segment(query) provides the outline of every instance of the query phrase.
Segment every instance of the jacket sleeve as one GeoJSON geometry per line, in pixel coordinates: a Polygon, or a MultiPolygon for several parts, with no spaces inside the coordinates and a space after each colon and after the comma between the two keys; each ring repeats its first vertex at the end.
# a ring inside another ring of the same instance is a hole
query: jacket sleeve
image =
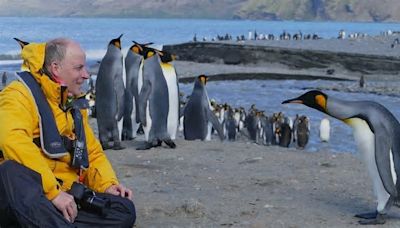
{"type": "Polygon", "coordinates": [[[85,132],[89,161],[89,167],[86,173],[85,178],[85,184],[90,188],[97,192],[103,193],[106,189],[112,185],[119,184],[118,180],[114,171],[109,161],[104,152],[100,143],[95,136],[88,122],[87,112],[85,111],[82,113],[83,117],[83,121],[85,132]]]}
{"type": "Polygon", "coordinates": [[[60,187],[52,171],[49,167],[40,150],[33,142],[34,130],[38,128],[38,114],[34,104],[33,98],[29,94],[29,93],[20,82],[15,82],[0,93],[0,147],[6,160],[13,160],[35,171],[41,175],[43,189],[46,196],[50,201],[60,193],[60,187]]]}

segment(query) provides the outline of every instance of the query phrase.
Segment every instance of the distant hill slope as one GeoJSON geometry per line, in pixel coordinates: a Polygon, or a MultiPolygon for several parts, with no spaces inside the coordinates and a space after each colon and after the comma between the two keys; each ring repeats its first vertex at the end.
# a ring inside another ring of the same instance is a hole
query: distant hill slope
{"type": "Polygon", "coordinates": [[[400,0],[144,0],[66,0],[0,0],[0,16],[51,16],[80,17],[142,17],[165,18],[193,18],[248,19],[283,20],[322,20],[345,21],[371,21],[378,22],[385,21],[396,22],[400,21],[400,0]]]}

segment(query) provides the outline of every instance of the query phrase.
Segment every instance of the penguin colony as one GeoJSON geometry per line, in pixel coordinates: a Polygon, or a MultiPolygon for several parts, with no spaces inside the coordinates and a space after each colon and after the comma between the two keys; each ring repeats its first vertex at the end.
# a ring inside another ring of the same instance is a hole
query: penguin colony
{"type": "MultiPolygon", "coordinates": [[[[217,134],[220,140],[234,141],[241,137],[246,137],[251,141],[261,145],[278,145],[282,147],[288,147],[292,144],[299,149],[304,149],[307,145],[310,135],[310,119],[303,115],[298,115],[293,119],[281,112],[268,114],[264,110],[260,110],[253,104],[247,111],[242,107],[233,107],[228,104],[220,104],[209,98],[206,88],[208,77],[204,75],[200,75],[195,79],[192,93],[185,98],[184,94],[179,92],[178,79],[175,69],[171,63],[174,59],[174,55],[149,47],[149,44],[139,44],[135,42],[130,49],[125,60],[126,80],[126,85],[121,84],[122,78],[122,55],[120,51],[120,37],[110,42],[108,51],[100,66],[98,78],[96,82],[96,111],[99,127],[99,136],[104,148],[121,149],[119,135],[124,140],[130,140],[135,138],[137,130],[141,126],[145,135],[145,144],[136,149],[148,149],[159,146],[164,143],[171,148],[177,147],[174,142],[178,129],[183,131],[183,137],[187,140],[211,140],[213,134],[217,134]],[[110,91],[114,90],[114,94],[125,91],[120,97],[102,96],[106,92],[106,88],[99,88],[108,84],[110,91]],[[123,115],[124,119],[122,132],[114,130],[123,115]],[[115,80],[102,79],[103,74],[111,75],[115,80]],[[108,117],[104,118],[102,112],[107,112],[108,117]],[[101,101],[102,97],[106,97],[105,101],[101,101]],[[113,141],[113,147],[108,146],[113,141]],[[121,104],[120,98],[125,99],[121,104]],[[102,123],[107,126],[101,128],[102,123]],[[106,69],[103,68],[103,61],[106,69]]],[[[400,124],[390,111],[378,103],[367,101],[347,101],[334,98],[320,91],[314,90],[306,93],[296,98],[283,101],[282,104],[291,103],[299,103],[315,109],[344,122],[353,128],[354,137],[373,183],[374,190],[377,200],[377,207],[375,211],[354,215],[361,219],[358,223],[367,225],[385,223],[388,210],[393,206],[400,206],[399,199],[400,184],[397,182],[400,171],[400,124]]],[[[330,137],[330,123],[328,117],[321,120],[319,131],[321,142],[328,142],[330,137]]]]}
{"type": "Polygon", "coordinates": [[[144,134],[145,143],[135,149],[144,150],[159,146],[164,142],[170,148],[176,148],[174,141],[179,130],[186,140],[199,140],[210,141],[215,134],[221,140],[233,141],[248,138],[253,142],[265,146],[276,145],[287,147],[292,146],[303,150],[307,145],[310,133],[310,120],[305,116],[297,116],[295,120],[285,115],[281,112],[268,114],[263,110],[259,110],[253,105],[246,111],[244,107],[233,107],[228,104],[219,104],[214,100],[208,97],[206,86],[208,79],[207,75],[200,75],[195,79],[192,93],[186,97],[183,93],[179,92],[178,77],[172,62],[175,58],[172,54],[150,47],[152,43],[141,44],[134,41],[123,60],[123,54],[121,50],[121,36],[111,40],[108,45],[107,51],[101,62],[95,85],[92,80],[88,83],[90,88],[87,97],[91,106],[92,116],[97,118],[100,140],[104,149],[123,149],[120,141],[136,139],[137,134],[144,134]]]}

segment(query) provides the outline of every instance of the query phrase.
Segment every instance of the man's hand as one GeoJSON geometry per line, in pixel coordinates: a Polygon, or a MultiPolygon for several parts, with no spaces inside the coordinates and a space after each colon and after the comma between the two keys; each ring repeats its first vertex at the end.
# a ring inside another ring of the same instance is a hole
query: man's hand
{"type": "Polygon", "coordinates": [[[130,199],[132,199],[132,196],[133,194],[131,190],[127,188],[120,184],[118,185],[113,185],[106,189],[105,192],[106,193],[114,195],[119,196],[130,199]]]}
{"type": "Polygon", "coordinates": [[[78,212],[76,202],[75,204],[74,198],[73,196],[65,192],[61,191],[60,194],[55,197],[52,201],[52,202],[59,211],[61,211],[66,220],[67,220],[72,223],[73,223],[76,217],[78,212]]]}

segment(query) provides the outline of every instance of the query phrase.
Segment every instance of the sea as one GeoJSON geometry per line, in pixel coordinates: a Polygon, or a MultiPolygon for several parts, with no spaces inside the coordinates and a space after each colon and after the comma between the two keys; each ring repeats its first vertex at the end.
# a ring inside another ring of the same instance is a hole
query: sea
{"type": "MultiPolygon", "coordinates": [[[[18,71],[21,61],[18,56],[21,48],[13,38],[15,37],[28,42],[44,42],[55,37],[67,37],[78,41],[86,52],[88,65],[100,60],[104,56],[109,41],[123,34],[121,39],[124,54],[135,41],[141,43],[153,42],[155,47],[160,48],[167,44],[177,44],[192,41],[195,35],[199,41],[203,39],[210,40],[219,36],[230,35],[234,38],[243,35],[247,38],[251,34],[273,34],[276,38],[285,31],[292,34],[300,32],[304,34],[316,34],[324,39],[337,39],[340,30],[345,30],[346,34],[357,33],[373,36],[387,33],[400,32],[400,23],[365,23],[331,22],[274,21],[240,20],[172,19],[103,18],[86,18],[10,17],[0,17],[0,72],[7,71],[18,71]]],[[[281,111],[287,115],[293,117],[297,114],[309,116],[311,123],[311,137],[305,151],[314,152],[326,150],[336,153],[357,153],[357,149],[353,139],[351,128],[341,122],[331,118],[331,140],[327,143],[321,143],[318,136],[319,122],[326,115],[301,105],[281,105],[281,101],[298,96],[305,92],[305,88],[332,85],[339,82],[322,80],[303,81],[291,80],[242,80],[240,81],[210,81],[207,85],[208,95],[219,103],[227,103],[235,107],[241,106],[248,109],[252,103],[269,114],[281,111]]],[[[325,91],[328,95],[350,100],[372,100],[380,103],[392,111],[399,120],[400,114],[400,97],[378,95],[366,93],[351,93],[336,91],[325,91]]],[[[180,84],[180,90],[189,95],[194,85],[190,84],[180,84]]],[[[355,82],[342,82],[341,86],[355,86],[355,82]]]]}

